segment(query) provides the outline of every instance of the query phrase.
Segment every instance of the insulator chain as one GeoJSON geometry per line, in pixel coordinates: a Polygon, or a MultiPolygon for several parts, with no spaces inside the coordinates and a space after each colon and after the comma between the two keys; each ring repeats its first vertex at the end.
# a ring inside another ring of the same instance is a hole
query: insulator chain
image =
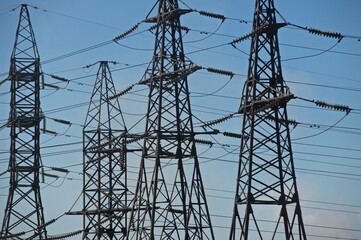
{"type": "Polygon", "coordinates": [[[65,82],[69,82],[70,80],[66,78],[54,75],[48,75],[51,77],[58,80],[65,82]]]}
{"type": "Polygon", "coordinates": [[[236,44],[248,39],[248,38],[252,37],[257,34],[261,33],[268,25],[269,24],[265,24],[265,25],[259,27],[255,29],[255,30],[248,34],[236,39],[229,44],[233,45],[236,44]]]}
{"type": "Polygon", "coordinates": [[[54,167],[50,168],[54,171],[62,172],[65,173],[69,173],[69,170],[67,169],[56,167],[54,167]]]}
{"type": "Polygon", "coordinates": [[[134,84],[130,86],[120,92],[115,95],[110,97],[109,99],[111,100],[117,98],[126,94],[130,91],[131,91],[134,86],[134,84]]]}
{"type": "Polygon", "coordinates": [[[243,136],[245,135],[229,132],[223,132],[223,135],[227,137],[237,138],[241,139],[243,138],[247,139],[249,137],[243,136]]]}
{"type": "Polygon", "coordinates": [[[139,27],[140,23],[137,23],[136,25],[131,28],[127,31],[120,35],[114,38],[113,41],[119,41],[119,40],[124,38],[133,32],[139,27]]]}
{"type": "Polygon", "coordinates": [[[205,145],[213,146],[213,142],[211,141],[206,140],[202,139],[194,139],[194,142],[197,143],[205,145]]]}
{"type": "Polygon", "coordinates": [[[212,68],[206,68],[208,72],[210,72],[218,74],[230,76],[232,78],[235,74],[233,72],[229,71],[223,70],[212,68]]]}
{"type": "Polygon", "coordinates": [[[56,236],[46,238],[49,240],[55,240],[69,238],[73,236],[75,236],[82,233],[83,231],[84,230],[80,230],[73,232],[69,233],[56,236]]]}
{"type": "Polygon", "coordinates": [[[43,83],[43,86],[52,88],[57,89],[61,88],[59,86],[47,83],[43,83]]]}
{"type": "Polygon", "coordinates": [[[160,24],[156,24],[152,26],[147,30],[151,31],[155,30],[159,25],[160,24]]]}
{"type": "Polygon", "coordinates": [[[105,147],[110,144],[111,144],[115,141],[119,139],[120,138],[112,138],[112,139],[107,142],[106,142],[102,144],[91,147],[87,150],[91,151],[101,149],[105,147]]]}
{"type": "Polygon", "coordinates": [[[285,95],[270,99],[266,102],[263,100],[256,101],[250,104],[243,106],[239,109],[237,113],[241,114],[245,112],[244,111],[251,113],[251,109],[252,110],[252,114],[265,111],[267,109],[271,108],[285,104],[290,100],[294,98],[294,95],[292,94],[287,94],[285,95]]]}
{"type": "Polygon", "coordinates": [[[227,115],[226,116],[219,119],[214,120],[204,124],[203,126],[209,126],[207,127],[219,124],[230,119],[234,116],[234,113],[227,115]]]}
{"type": "Polygon", "coordinates": [[[44,132],[45,133],[54,134],[52,135],[57,135],[58,133],[54,131],[42,128],[40,130],[44,132]]]}
{"type": "Polygon", "coordinates": [[[142,136],[138,136],[128,140],[126,140],[126,144],[133,143],[138,141],[144,139],[146,135],[140,135],[142,136]]]}
{"type": "Polygon", "coordinates": [[[26,234],[26,232],[22,232],[18,233],[9,235],[1,236],[0,235],[0,239],[13,239],[26,234]]]}
{"type": "Polygon", "coordinates": [[[68,125],[72,125],[73,124],[69,121],[64,120],[55,118],[50,118],[54,121],[62,124],[68,125]]]}
{"type": "Polygon", "coordinates": [[[199,66],[195,66],[188,69],[185,69],[185,72],[173,79],[169,80],[166,84],[166,86],[168,86],[174,83],[176,83],[182,80],[194,72],[202,68],[202,67],[199,66]]]}
{"type": "Polygon", "coordinates": [[[276,100],[263,106],[259,108],[254,109],[253,113],[256,114],[254,113],[264,112],[266,110],[280,105],[281,100],[279,99],[276,100]]]}
{"type": "Polygon", "coordinates": [[[330,32],[318,29],[312,28],[306,28],[309,32],[309,33],[313,34],[327,37],[331,38],[335,38],[340,40],[344,37],[343,36],[341,33],[335,32],[330,32]]]}
{"type": "MultiPolygon", "coordinates": [[[[297,126],[299,123],[295,120],[288,119],[287,121],[283,119],[278,119],[277,122],[279,122],[286,123],[290,125],[297,126]]],[[[276,122],[276,119],[275,118],[271,116],[268,116],[265,118],[271,121],[276,122]]]]}
{"type": "Polygon", "coordinates": [[[37,229],[41,229],[54,223],[58,220],[57,218],[55,219],[53,219],[37,227],[37,229]]]}
{"type": "Polygon", "coordinates": [[[54,178],[58,179],[60,177],[57,175],[43,172],[42,175],[48,177],[54,178]]]}
{"type": "Polygon", "coordinates": [[[224,15],[212,13],[204,11],[199,11],[199,15],[200,14],[204,16],[210,17],[211,18],[220,19],[224,21],[226,18],[224,15]]]}
{"type": "Polygon", "coordinates": [[[348,113],[352,110],[349,106],[345,105],[333,104],[322,101],[314,101],[314,102],[316,105],[317,106],[325,108],[333,109],[337,111],[347,112],[348,113]]]}

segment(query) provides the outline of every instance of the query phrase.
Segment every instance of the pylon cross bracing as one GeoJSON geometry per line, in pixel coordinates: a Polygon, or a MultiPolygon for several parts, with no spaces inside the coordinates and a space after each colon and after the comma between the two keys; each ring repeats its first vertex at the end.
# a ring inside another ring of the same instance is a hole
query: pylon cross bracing
{"type": "Polygon", "coordinates": [[[126,149],[126,142],[127,132],[118,98],[112,98],[116,93],[115,87],[107,61],[101,61],[94,86],[83,130],[83,151],[84,157],[83,168],[83,209],[81,213],[83,216],[83,239],[98,239],[119,240],[125,238],[127,226],[127,215],[129,211],[128,202],[127,172],[126,149]]]}
{"type": "Polygon", "coordinates": [[[127,239],[214,239],[214,236],[200,170],[195,143],[191,109],[187,78],[187,74],[194,71],[194,64],[185,57],[184,53],[180,20],[180,16],[190,11],[179,9],[178,0],[159,0],[157,16],[145,20],[155,24],[155,41],[153,58],[141,82],[149,86],[148,105],[143,149],[140,166],[139,175],[130,217],[127,239]]]}
{"type": "Polygon", "coordinates": [[[40,107],[40,79],[42,75],[38,51],[27,5],[23,4],[20,9],[20,14],[14,47],[11,58],[10,76],[11,82],[11,90],[10,115],[8,125],[10,128],[11,145],[10,143],[10,158],[9,162],[10,182],[9,193],[2,225],[0,236],[9,236],[16,235],[10,239],[47,239],[47,233],[45,225],[43,209],[40,191],[40,184],[39,178],[41,165],[40,146],[40,123],[44,116],[40,107]],[[26,234],[18,234],[26,231],[26,234]]]}
{"type": "Polygon", "coordinates": [[[286,85],[282,75],[281,60],[278,39],[278,29],[286,25],[285,23],[276,23],[276,10],[274,6],[274,0],[256,0],[253,24],[253,35],[251,41],[251,47],[248,73],[243,92],[242,103],[239,110],[243,115],[242,135],[236,193],[230,235],[231,240],[239,239],[243,240],[272,239],[294,239],[307,240],[301,212],[295,173],[287,112],[287,103],[293,96],[286,85]],[[268,221],[259,221],[267,216],[268,221]]]}

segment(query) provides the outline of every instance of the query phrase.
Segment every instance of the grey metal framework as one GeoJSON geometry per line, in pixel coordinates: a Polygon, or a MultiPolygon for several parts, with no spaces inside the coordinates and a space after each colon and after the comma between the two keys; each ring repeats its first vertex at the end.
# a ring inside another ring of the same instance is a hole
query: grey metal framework
{"type": "Polygon", "coordinates": [[[188,75],[197,70],[196,66],[184,56],[181,27],[180,16],[191,11],[178,8],[178,0],[158,0],[153,9],[158,8],[157,17],[147,17],[146,22],[154,23],[155,43],[153,58],[141,82],[149,86],[148,107],[146,118],[146,127],[144,135],[144,142],[138,179],[130,217],[127,239],[214,239],[210,217],[200,171],[195,144],[195,134],[193,126],[187,78],[188,75]]]}
{"type": "Polygon", "coordinates": [[[104,239],[115,240],[124,239],[127,227],[128,197],[127,181],[126,142],[127,131],[119,102],[117,98],[112,98],[116,93],[109,67],[107,61],[101,61],[91,98],[88,111],[83,130],[83,152],[84,156],[83,169],[83,209],[81,213],[83,216],[83,239],[104,239]]]}
{"type": "Polygon", "coordinates": [[[251,239],[298,239],[303,240],[307,239],[302,217],[296,181],[290,135],[290,126],[287,115],[286,103],[293,97],[285,83],[282,74],[280,53],[277,33],[279,28],[284,27],[285,23],[276,23],[276,11],[273,0],[256,0],[248,74],[243,91],[242,103],[239,112],[243,114],[243,121],[241,145],[236,193],[230,235],[231,240],[240,239],[244,240],[251,239]]]}
{"type": "Polygon", "coordinates": [[[11,129],[11,135],[10,158],[9,162],[10,182],[9,193],[5,211],[4,219],[1,230],[1,236],[12,236],[8,239],[47,239],[47,234],[44,219],[43,209],[40,192],[39,179],[39,171],[41,167],[40,148],[39,144],[40,140],[40,131],[39,124],[43,117],[40,105],[40,78],[42,74],[40,64],[38,51],[31,23],[27,5],[21,5],[19,23],[16,34],[15,43],[11,58],[10,76],[11,80],[11,110],[8,124],[11,129]],[[30,231],[30,233],[24,233],[30,231]]]}

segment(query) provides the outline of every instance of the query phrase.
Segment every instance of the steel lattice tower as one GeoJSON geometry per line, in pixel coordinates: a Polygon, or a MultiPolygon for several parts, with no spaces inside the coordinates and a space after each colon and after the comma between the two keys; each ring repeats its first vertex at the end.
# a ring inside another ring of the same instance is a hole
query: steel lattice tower
{"type": "Polygon", "coordinates": [[[125,143],[127,132],[119,102],[117,98],[112,98],[116,93],[114,85],[107,61],[101,61],[93,91],[90,101],[89,107],[83,130],[83,151],[84,155],[83,184],[83,212],[82,210],[84,228],[83,239],[106,239],[113,240],[124,239],[127,227],[128,198],[126,162],[126,143],[125,143]]]}
{"type": "Polygon", "coordinates": [[[293,97],[286,85],[282,76],[281,62],[277,31],[286,24],[276,22],[276,11],[273,0],[256,0],[248,74],[243,91],[242,104],[239,111],[243,114],[242,136],[235,202],[230,235],[230,240],[239,239],[245,240],[250,239],[307,239],[303,223],[296,181],[290,135],[289,123],[287,115],[286,104],[293,97]]]}
{"type": "Polygon", "coordinates": [[[40,105],[40,85],[41,69],[39,56],[34,34],[31,23],[27,5],[21,5],[19,23],[16,35],[15,43],[11,58],[10,76],[11,82],[11,96],[9,126],[11,129],[11,140],[9,165],[10,179],[10,185],[8,199],[5,209],[5,213],[1,231],[1,236],[17,235],[17,233],[31,231],[31,235],[26,237],[22,236],[14,236],[10,239],[46,239],[47,235],[44,219],[43,209],[40,192],[39,179],[39,171],[41,167],[40,148],[40,129],[39,124],[43,117],[40,105]]]}
{"type": "Polygon", "coordinates": [[[138,180],[136,188],[135,197],[132,208],[127,239],[215,239],[212,228],[198,161],[194,138],[195,134],[193,127],[188,85],[186,76],[193,72],[197,68],[184,55],[180,20],[180,16],[190,11],[179,9],[178,0],[157,0],[158,10],[156,17],[147,18],[147,22],[155,23],[155,45],[153,58],[141,83],[149,85],[148,106],[143,149],[138,180]]]}

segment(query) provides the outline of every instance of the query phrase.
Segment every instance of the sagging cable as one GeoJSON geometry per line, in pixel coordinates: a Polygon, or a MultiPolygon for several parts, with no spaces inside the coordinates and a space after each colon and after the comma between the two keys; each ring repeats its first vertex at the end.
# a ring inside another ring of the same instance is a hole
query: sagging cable
{"type": "Polygon", "coordinates": [[[133,32],[139,27],[140,23],[138,23],[135,25],[127,31],[120,35],[114,38],[113,41],[119,41],[119,40],[124,38],[129,35],[133,32]]]}

